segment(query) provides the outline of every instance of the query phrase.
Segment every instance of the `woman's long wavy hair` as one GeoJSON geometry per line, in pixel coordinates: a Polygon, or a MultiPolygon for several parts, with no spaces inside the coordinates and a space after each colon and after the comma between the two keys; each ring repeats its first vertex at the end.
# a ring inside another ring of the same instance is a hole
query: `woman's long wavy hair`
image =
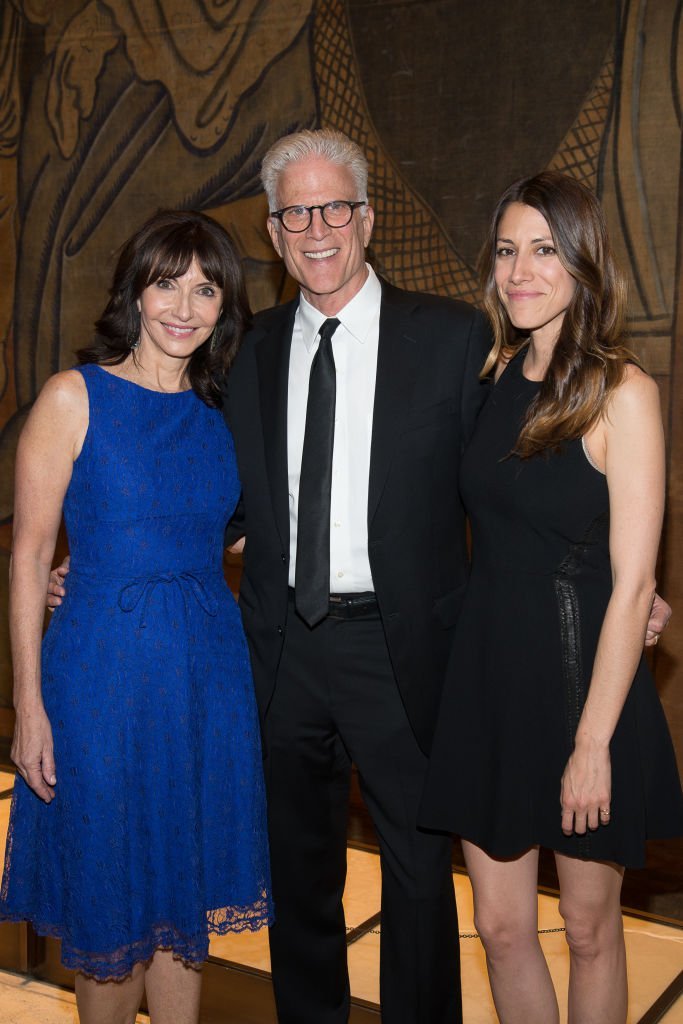
{"type": "Polygon", "coordinates": [[[114,274],[109,302],[95,325],[96,334],[91,344],[76,353],[80,363],[120,364],[132,353],[135,358],[134,346],[140,335],[141,319],[137,301],[145,288],[156,281],[183,276],[195,258],[207,280],[221,289],[223,294],[222,311],[212,334],[192,355],[189,361],[187,375],[191,387],[208,406],[217,407],[221,405],[221,383],[237,353],[243,334],[251,319],[251,315],[239,254],[229,234],[213,219],[195,211],[160,210],[136,231],[122,246],[114,274]]]}
{"type": "Polygon", "coordinates": [[[493,327],[494,343],[481,374],[487,375],[500,359],[507,362],[528,342],[528,333],[514,328],[497,293],[495,274],[499,222],[510,203],[521,203],[537,210],[548,224],[561,263],[576,281],[576,290],[562,321],[552,357],[540,391],[530,405],[513,453],[524,459],[585,434],[603,413],[611,394],[623,379],[626,362],[638,362],[624,344],[626,283],[615,263],[601,206],[591,191],[576,180],[551,170],[515,182],[500,196],[478,264],[485,308],[493,327]]]}

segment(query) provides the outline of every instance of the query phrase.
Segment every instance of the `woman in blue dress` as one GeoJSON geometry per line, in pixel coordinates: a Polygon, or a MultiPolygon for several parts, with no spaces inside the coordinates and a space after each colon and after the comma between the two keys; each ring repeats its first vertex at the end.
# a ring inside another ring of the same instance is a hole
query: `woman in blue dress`
{"type": "Polygon", "coordinates": [[[258,725],[247,648],[237,607],[222,575],[223,533],[241,493],[232,439],[221,415],[219,383],[237,351],[249,311],[238,254],[221,226],[199,213],[162,211],[145,224],[122,248],[109,299],[92,344],[79,352],[79,366],[48,379],[30,414],[17,453],[10,620],[15,686],[16,728],[12,754],[17,770],[0,901],[0,919],[29,920],[40,934],[61,938],[63,963],[76,970],[76,993],[81,1024],[130,1024],[145,992],[154,1024],[193,1024],[198,1018],[200,975],[210,932],[259,928],[271,920],[265,806],[258,725]],[[45,593],[62,512],[66,521],[71,557],[68,594],[53,616],[40,650],[45,593]]]}

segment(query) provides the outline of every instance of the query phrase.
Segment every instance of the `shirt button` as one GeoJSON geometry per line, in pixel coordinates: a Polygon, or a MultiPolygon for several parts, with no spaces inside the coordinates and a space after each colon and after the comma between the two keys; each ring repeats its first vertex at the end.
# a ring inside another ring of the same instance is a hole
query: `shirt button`
{"type": "Polygon", "coordinates": [[[333,525],[334,525],[335,528],[339,528],[341,525],[342,524],[338,521],[334,521],[333,525]]]}
{"type": "Polygon", "coordinates": [[[338,578],[343,578],[344,574],[344,572],[340,570],[336,574],[338,578]]]}
{"type": "Polygon", "coordinates": [[[283,636],[284,631],[282,626],[278,626],[277,629],[278,635],[283,636]]]}

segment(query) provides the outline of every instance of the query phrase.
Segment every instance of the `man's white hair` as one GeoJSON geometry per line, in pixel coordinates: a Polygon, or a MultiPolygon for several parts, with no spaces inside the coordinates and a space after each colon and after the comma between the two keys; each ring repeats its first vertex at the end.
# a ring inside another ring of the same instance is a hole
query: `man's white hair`
{"type": "MultiPolygon", "coordinates": [[[[353,177],[357,192],[356,200],[367,200],[368,162],[361,148],[346,135],[334,129],[324,128],[316,130],[302,130],[283,137],[274,143],[267,152],[262,162],[261,179],[271,213],[278,209],[277,189],[280,175],[290,164],[311,156],[322,157],[333,163],[348,167],[353,177]]],[[[355,197],[335,196],[334,199],[351,199],[355,197]]]]}

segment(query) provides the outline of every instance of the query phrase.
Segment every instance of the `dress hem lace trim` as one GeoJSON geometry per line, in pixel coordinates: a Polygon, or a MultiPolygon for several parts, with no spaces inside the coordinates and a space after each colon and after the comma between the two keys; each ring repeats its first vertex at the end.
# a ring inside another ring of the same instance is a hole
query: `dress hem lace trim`
{"type": "Polygon", "coordinates": [[[39,935],[62,940],[61,962],[66,968],[77,971],[100,982],[122,981],[129,977],[137,963],[148,964],[158,950],[169,951],[188,968],[200,969],[208,953],[209,934],[223,935],[232,932],[257,931],[272,924],[274,918],[270,900],[265,896],[258,903],[249,907],[212,909],[206,912],[206,930],[203,935],[185,935],[172,925],[160,924],[153,926],[146,937],[109,953],[90,953],[70,946],[65,927],[34,920],[25,914],[0,913],[0,921],[22,922],[28,920],[39,935]]]}

